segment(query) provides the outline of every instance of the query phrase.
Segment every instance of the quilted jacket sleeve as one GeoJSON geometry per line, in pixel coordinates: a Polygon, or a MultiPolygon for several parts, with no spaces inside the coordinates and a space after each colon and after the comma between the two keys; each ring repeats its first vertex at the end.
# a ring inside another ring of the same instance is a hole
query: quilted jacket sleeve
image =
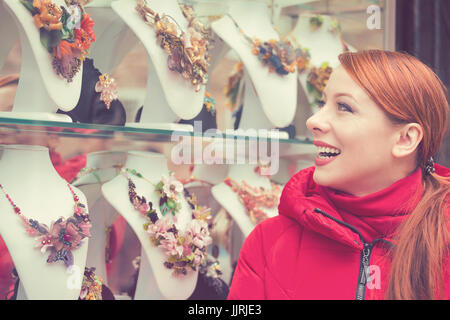
{"type": "Polygon", "coordinates": [[[261,225],[257,225],[253,231],[249,235],[246,239],[241,249],[236,269],[232,281],[228,297],[229,300],[260,300],[265,299],[264,277],[265,261],[263,246],[263,241],[261,233],[261,225]]]}

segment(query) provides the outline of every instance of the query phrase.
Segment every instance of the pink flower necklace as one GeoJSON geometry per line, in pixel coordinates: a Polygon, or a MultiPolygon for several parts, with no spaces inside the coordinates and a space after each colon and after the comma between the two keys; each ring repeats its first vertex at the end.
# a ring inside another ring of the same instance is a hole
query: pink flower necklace
{"type": "MultiPolygon", "coordinates": [[[[159,181],[156,185],[134,169],[130,169],[123,167],[122,171],[129,181],[129,185],[131,180],[127,178],[129,173],[144,180],[151,184],[155,187],[155,191],[158,195],[160,199],[159,204],[160,210],[163,216],[170,212],[173,216],[181,209],[181,204],[179,195],[183,190],[183,184],[175,178],[174,174],[172,173],[163,176],[161,181],[159,181]]],[[[149,209],[145,205],[145,197],[140,210],[145,212],[149,209]]],[[[139,205],[136,201],[135,207],[139,205]]]]}
{"type": "MultiPolygon", "coordinates": [[[[173,269],[173,275],[187,275],[189,270],[196,271],[198,267],[206,261],[206,250],[208,245],[212,243],[212,239],[209,233],[208,218],[210,218],[210,209],[197,205],[197,201],[195,195],[190,196],[188,192],[184,189],[184,193],[192,210],[192,219],[187,226],[185,232],[181,232],[176,226],[177,219],[174,215],[159,219],[151,201],[146,201],[145,197],[137,195],[135,189],[135,185],[127,173],[133,173],[134,175],[147,181],[142,175],[134,170],[124,170],[124,174],[128,181],[128,189],[129,199],[135,210],[139,212],[146,220],[143,226],[145,231],[149,234],[150,240],[153,245],[162,249],[167,258],[164,264],[165,268],[173,269]]],[[[162,209],[161,214],[164,215],[162,209]]]]}
{"type": "Polygon", "coordinates": [[[79,202],[79,198],[75,193],[70,185],[68,185],[73,197],[74,203],[74,215],[66,219],[61,217],[50,225],[50,229],[48,226],[30,218],[25,217],[22,213],[20,208],[16,205],[4,189],[3,185],[0,184],[0,188],[12,206],[15,213],[20,217],[26,228],[26,232],[33,237],[38,237],[36,246],[43,254],[49,248],[50,254],[47,259],[47,263],[53,263],[59,261],[63,261],[67,268],[73,265],[74,261],[72,251],[80,247],[83,239],[90,236],[89,230],[91,227],[89,216],[84,205],[79,202]]]}

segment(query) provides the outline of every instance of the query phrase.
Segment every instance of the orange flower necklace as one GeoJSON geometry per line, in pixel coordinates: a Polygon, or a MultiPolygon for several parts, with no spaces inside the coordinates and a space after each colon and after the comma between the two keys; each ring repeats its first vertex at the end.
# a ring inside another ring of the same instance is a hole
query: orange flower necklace
{"type": "Polygon", "coordinates": [[[87,13],[84,12],[80,1],[74,0],[65,0],[68,8],[61,6],[59,7],[49,0],[20,0],[27,10],[32,14],[34,22],[40,33],[40,40],[43,45],[53,57],[52,64],[56,74],[64,78],[67,82],[71,82],[73,78],[80,69],[82,63],[89,50],[91,43],[95,41],[96,37],[93,28],[94,22],[87,13]]]}

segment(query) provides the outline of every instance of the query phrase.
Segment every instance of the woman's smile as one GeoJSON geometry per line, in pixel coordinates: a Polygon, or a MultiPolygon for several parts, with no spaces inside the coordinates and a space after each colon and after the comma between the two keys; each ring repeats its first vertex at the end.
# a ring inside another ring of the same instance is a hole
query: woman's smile
{"type": "Polygon", "coordinates": [[[334,160],[335,158],[341,154],[341,150],[331,145],[321,141],[315,140],[314,145],[318,147],[318,153],[315,159],[315,164],[318,166],[322,166],[327,164],[334,160]]]}

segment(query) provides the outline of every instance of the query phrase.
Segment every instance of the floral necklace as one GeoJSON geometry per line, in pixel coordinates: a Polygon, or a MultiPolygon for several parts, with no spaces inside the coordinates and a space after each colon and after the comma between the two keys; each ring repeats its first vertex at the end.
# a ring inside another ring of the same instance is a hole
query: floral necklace
{"type": "Polygon", "coordinates": [[[20,208],[16,205],[4,189],[3,185],[0,184],[0,188],[12,206],[16,214],[20,217],[26,228],[26,232],[33,237],[38,237],[36,246],[43,253],[50,248],[50,254],[47,259],[47,263],[53,263],[59,261],[63,261],[68,269],[74,263],[72,251],[80,247],[83,239],[90,236],[89,230],[91,227],[89,216],[84,205],[79,202],[79,198],[75,193],[70,185],[68,185],[73,197],[74,203],[74,214],[67,219],[62,217],[51,224],[50,229],[48,226],[30,218],[25,217],[22,213],[20,208]]]}
{"type": "Polygon", "coordinates": [[[80,69],[83,60],[88,53],[91,43],[95,41],[96,37],[93,29],[94,21],[90,18],[89,14],[85,13],[80,2],[75,0],[65,0],[68,9],[62,6],[59,7],[49,0],[20,0],[27,10],[32,14],[34,22],[40,33],[40,40],[42,44],[53,57],[52,65],[57,75],[62,76],[67,82],[71,82],[73,78],[80,69]]]}
{"type": "Polygon", "coordinates": [[[233,22],[235,26],[245,39],[252,47],[252,53],[257,56],[260,61],[265,65],[269,67],[270,72],[275,72],[280,75],[286,75],[295,72],[295,63],[294,48],[288,39],[263,41],[259,39],[250,37],[244,33],[242,29],[230,14],[226,14],[233,22]]]}
{"type": "MultiPolygon", "coordinates": [[[[172,172],[168,176],[164,175],[161,180],[156,185],[134,169],[122,168],[122,173],[124,173],[129,182],[129,190],[134,189],[135,187],[134,183],[129,179],[127,174],[131,174],[145,180],[146,181],[155,186],[155,191],[158,195],[160,199],[159,206],[161,213],[164,217],[168,213],[172,213],[173,217],[181,208],[181,199],[179,196],[183,189],[182,183],[176,179],[172,172]]],[[[142,213],[142,214],[148,211],[149,209],[144,198],[137,197],[135,193],[133,195],[134,202],[132,202],[136,209],[142,213]]],[[[129,194],[131,202],[132,194],[129,194]]]]}
{"type": "Polygon", "coordinates": [[[208,33],[198,19],[193,18],[186,9],[182,11],[189,23],[186,34],[175,20],[168,15],[164,14],[160,15],[148,7],[145,0],[137,0],[137,4],[136,9],[146,23],[155,29],[156,37],[161,48],[163,48],[169,55],[167,60],[168,68],[181,74],[185,79],[189,79],[196,91],[200,90],[201,85],[206,85],[208,78],[207,68],[209,64],[210,57],[208,51],[209,43],[206,39],[208,33]]]}
{"type": "MultiPolygon", "coordinates": [[[[123,172],[128,181],[128,190],[130,202],[134,207],[146,220],[143,226],[145,231],[149,234],[149,238],[153,245],[161,248],[167,258],[164,264],[165,267],[173,270],[173,275],[187,275],[189,270],[196,271],[199,266],[205,261],[207,253],[206,252],[207,246],[213,242],[211,236],[210,238],[207,220],[210,215],[210,209],[197,205],[197,201],[195,195],[190,196],[188,192],[184,190],[187,199],[192,210],[192,219],[187,226],[185,232],[181,232],[176,225],[177,219],[174,215],[159,218],[155,210],[151,201],[147,202],[145,197],[137,195],[133,181],[127,174],[129,172],[147,181],[142,175],[134,170],[127,169],[123,172]]],[[[163,188],[173,184],[173,182],[163,184],[163,188]]],[[[166,215],[161,211],[162,215],[166,215]]]]}
{"type": "Polygon", "coordinates": [[[265,208],[271,209],[277,207],[281,194],[281,186],[278,185],[271,182],[272,189],[266,191],[263,187],[257,188],[250,186],[244,181],[242,181],[242,185],[228,177],[223,181],[227,185],[238,195],[239,200],[244,206],[247,214],[252,222],[256,224],[268,218],[267,213],[262,209],[265,208]]]}

